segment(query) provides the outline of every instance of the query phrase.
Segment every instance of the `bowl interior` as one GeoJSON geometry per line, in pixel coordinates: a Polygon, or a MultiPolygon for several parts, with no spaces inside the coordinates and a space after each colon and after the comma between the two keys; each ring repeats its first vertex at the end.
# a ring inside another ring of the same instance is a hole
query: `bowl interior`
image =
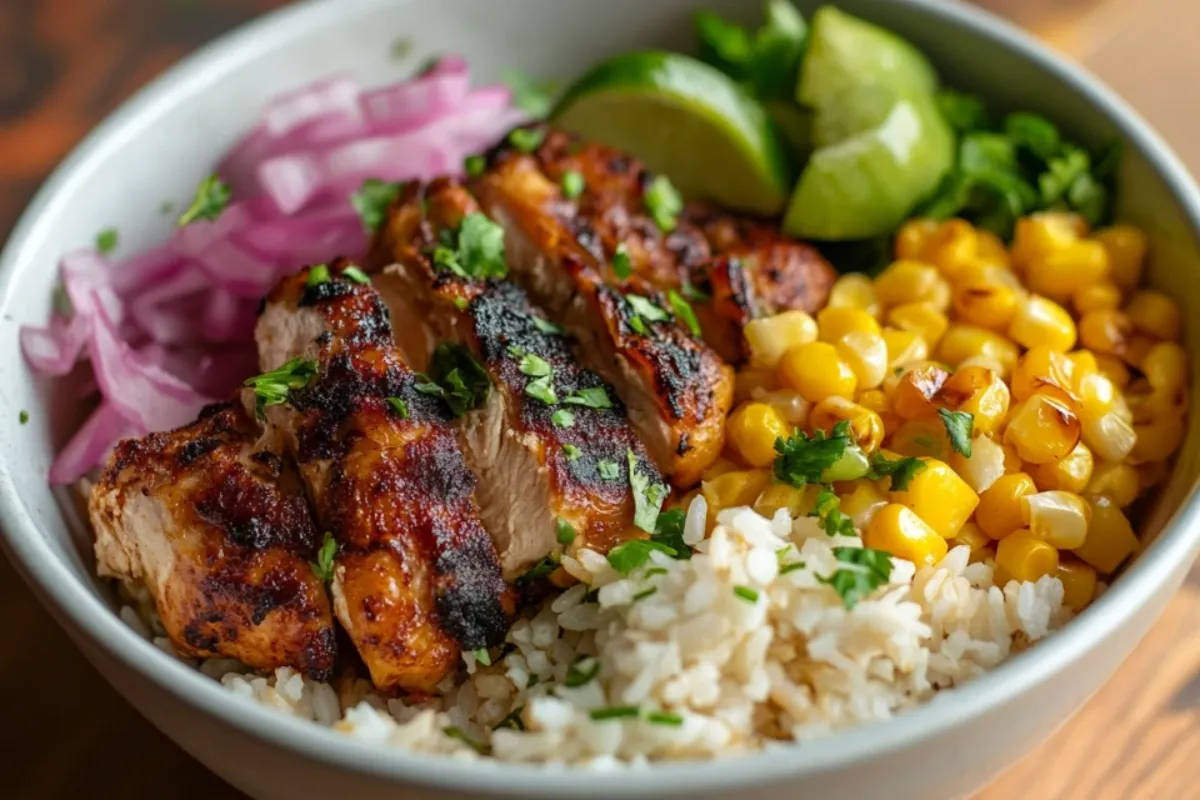
{"type": "MultiPolygon", "coordinates": [[[[19,353],[18,326],[44,323],[49,314],[58,258],[74,248],[90,246],[98,229],[119,228],[122,254],[164,239],[173,221],[158,210],[164,201],[183,202],[270,96],[332,73],[352,73],[368,84],[403,78],[430,56],[452,52],[469,56],[477,83],[497,80],[505,69],[567,80],[603,56],[642,46],[691,49],[690,13],[703,7],[746,22],[756,22],[760,4],[733,0],[610,0],[604,3],[565,3],[554,0],[440,0],[436,3],[402,0],[331,0],[292,8],[181,67],[110,119],[55,175],[16,230],[0,263],[0,420],[8,420],[0,445],[0,498],[10,550],[55,560],[99,601],[111,606],[115,598],[93,578],[90,538],[66,492],[53,493],[44,481],[52,457],[81,418],[81,379],[35,380],[19,353]],[[18,412],[29,410],[29,424],[17,426],[18,412]]],[[[1187,320],[1200,305],[1196,231],[1179,198],[1195,192],[1186,176],[1163,169],[1178,162],[1158,156],[1140,123],[1083,87],[1002,29],[986,36],[963,20],[981,18],[935,1],[839,0],[844,9],[881,23],[914,41],[934,59],[946,84],[983,94],[996,107],[1039,111],[1060,124],[1070,135],[1096,147],[1117,137],[1129,140],[1120,172],[1120,216],[1148,230],[1153,242],[1151,282],[1179,299],[1187,320]]],[[[1141,529],[1150,547],[1194,484],[1200,464],[1200,437],[1194,424],[1189,430],[1176,469],[1141,529]]],[[[1195,353],[1200,330],[1188,324],[1186,345],[1195,353]]],[[[818,3],[799,0],[806,13],[818,3]]]]}

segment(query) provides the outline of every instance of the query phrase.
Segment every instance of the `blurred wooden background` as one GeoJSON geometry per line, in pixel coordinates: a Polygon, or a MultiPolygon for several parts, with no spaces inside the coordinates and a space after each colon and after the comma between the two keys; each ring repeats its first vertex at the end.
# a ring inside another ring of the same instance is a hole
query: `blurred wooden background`
{"type": "MultiPolygon", "coordinates": [[[[85,133],[129,94],[188,51],[258,13],[283,4],[285,0],[0,0],[0,239],[4,238],[43,178],[85,133]]],[[[6,562],[0,558],[0,622],[6,638],[0,653],[0,762],[5,765],[1,796],[20,798],[113,797],[238,798],[238,793],[227,787],[145,722],[91,669],[35,601],[6,562]]],[[[1129,799],[1182,800],[1200,795],[1200,576],[1195,572],[1163,618],[1118,674],[1077,717],[975,800],[1125,800],[1129,799]]],[[[1191,32],[1200,28],[1200,4],[1192,0],[978,0],[981,4],[1010,17],[1097,72],[1154,123],[1196,172],[1200,170],[1200,138],[1188,134],[1200,123],[1193,78],[1200,72],[1200,55],[1191,32]]]]}

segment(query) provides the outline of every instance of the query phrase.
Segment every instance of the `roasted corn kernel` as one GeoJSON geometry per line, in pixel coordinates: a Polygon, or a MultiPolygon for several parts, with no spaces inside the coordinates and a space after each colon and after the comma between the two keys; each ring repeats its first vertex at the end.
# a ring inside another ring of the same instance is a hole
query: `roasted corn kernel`
{"type": "Polygon", "coordinates": [[[1031,476],[1023,473],[1011,473],[1001,477],[980,495],[980,500],[975,516],[976,522],[985,533],[993,539],[1002,539],[1024,525],[1024,498],[1038,491],[1031,476]]]}
{"type": "Polygon", "coordinates": [[[892,408],[899,417],[906,419],[932,418],[937,415],[937,407],[933,399],[950,376],[948,372],[933,364],[926,364],[909,369],[901,376],[893,389],[889,393],[892,408]]]}
{"type": "Polygon", "coordinates": [[[1046,346],[1037,346],[1030,349],[1022,355],[1013,371],[1011,379],[1011,391],[1014,398],[1019,401],[1025,400],[1048,386],[1053,387],[1065,392],[1073,392],[1075,385],[1076,363],[1066,354],[1046,346]]]}
{"type": "Polygon", "coordinates": [[[954,281],[958,273],[968,265],[978,260],[979,252],[979,235],[975,228],[964,219],[951,219],[942,222],[925,243],[919,260],[935,265],[947,279],[954,281]]]}
{"type": "Polygon", "coordinates": [[[980,561],[989,556],[995,556],[992,547],[992,541],[974,522],[967,522],[962,526],[952,542],[952,546],[967,546],[970,550],[972,562],[980,561]]]}
{"type": "Polygon", "coordinates": [[[1122,355],[1127,347],[1133,329],[1131,320],[1121,311],[1113,310],[1097,310],[1082,314],[1079,323],[1079,337],[1083,346],[1097,355],[1122,355]]]}
{"type": "Polygon", "coordinates": [[[1014,267],[1023,271],[1036,257],[1063,249],[1087,234],[1087,224],[1079,215],[1059,212],[1043,212],[1019,219],[1016,224],[1011,252],[1011,256],[1014,267]]]}
{"type": "Polygon", "coordinates": [[[923,338],[917,332],[889,328],[885,328],[882,333],[888,356],[888,369],[900,368],[911,363],[928,359],[930,352],[928,345],[923,338]]]}
{"type": "Polygon", "coordinates": [[[919,302],[900,305],[891,309],[886,318],[890,325],[901,330],[908,330],[919,334],[930,348],[935,348],[949,325],[946,315],[927,302],[919,302]]]}
{"type": "Polygon", "coordinates": [[[1003,378],[1010,374],[1019,357],[1019,348],[1011,341],[997,333],[978,326],[959,324],[952,324],[943,336],[936,351],[937,359],[953,366],[957,366],[970,358],[981,355],[990,357],[1000,364],[1003,371],[999,374],[1003,378]]]}
{"type": "Polygon", "coordinates": [[[758,390],[753,395],[753,400],[769,404],[790,426],[801,427],[807,424],[812,404],[793,390],[782,390],[766,391],[758,390]]]}
{"type": "Polygon", "coordinates": [[[1130,422],[1113,410],[1099,417],[1084,419],[1082,427],[1082,440],[1092,451],[1095,456],[1103,460],[1115,462],[1124,461],[1131,453],[1137,443],[1137,434],[1130,422]]]}
{"type": "Polygon", "coordinates": [[[1068,399],[1042,392],[1034,395],[1014,407],[1005,430],[1005,442],[1012,444],[1023,461],[1033,464],[1051,463],[1066,457],[1077,445],[1081,437],[1082,425],[1077,412],[1068,399]]]}
{"type": "Polygon", "coordinates": [[[742,403],[754,399],[759,392],[773,390],[777,385],[777,375],[775,369],[761,368],[747,368],[737,371],[735,378],[735,388],[734,392],[735,402],[742,403]]]}
{"type": "Polygon", "coordinates": [[[879,510],[872,518],[863,535],[863,542],[866,547],[885,551],[921,566],[937,564],[947,554],[948,544],[936,531],[909,508],[898,504],[890,504],[879,510]]]}
{"type": "Polygon", "coordinates": [[[1093,452],[1081,441],[1066,457],[1056,462],[1034,465],[1031,474],[1039,488],[1044,491],[1051,490],[1059,490],[1077,493],[1082,493],[1089,484],[1094,468],[1093,452]]]}
{"type": "Polygon", "coordinates": [[[1044,576],[1054,574],[1059,564],[1059,555],[1057,549],[1028,530],[1019,530],[1000,540],[996,547],[996,572],[1002,576],[1019,581],[1035,581],[1044,576]]]}
{"type": "Polygon", "coordinates": [[[1082,497],[1072,492],[1053,490],[1025,496],[1023,500],[1023,521],[1033,534],[1060,549],[1073,549],[1082,545],[1086,537],[1091,513],[1090,506],[1082,497]]]}
{"type": "Polygon", "coordinates": [[[1010,390],[994,371],[982,367],[964,366],[958,368],[942,385],[934,398],[935,404],[952,410],[970,413],[973,418],[973,430],[977,433],[992,434],[998,431],[1008,412],[1010,403],[1010,390]]]}
{"type": "Polygon", "coordinates": [[[1151,387],[1160,392],[1172,392],[1187,386],[1189,381],[1189,367],[1187,354],[1181,346],[1175,342],[1164,341],[1155,344],[1141,361],[1141,369],[1151,387]]]}
{"type": "Polygon", "coordinates": [[[979,495],[947,464],[937,459],[921,458],[926,466],[914,475],[905,490],[890,492],[891,501],[907,506],[945,539],[952,539],[965,522],[969,519],[979,503],[979,495]]]}
{"type": "Polygon", "coordinates": [[[860,273],[850,273],[840,277],[834,284],[830,291],[827,308],[851,308],[863,310],[873,317],[879,317],[880,307],[873,283],[869,277],[860,273]]]}
{"type": "Polygon", "coordinates": [[[761,402],[753,402],[742,406],[733,412],[728,419],[726,428],[727,440],[737,454],[749,465],[755,467],[768,467],[774,462],[776,455],[774,444],[780,438],[786,439],[792,434],[792,428],[772,406],[761,402]]]}
{"type": "Polygon", "coordinates": [[[935,267],[915,261],[902,260],[891,263],[875,280],[875,291],[880,302],[884,307],[888,307],[931,299],[938,292],[938,284],[944,282],[935,267]]]}
{"type": "Polygon", "coordinates": [[[1077,332],[1075,323],[1068,312],[1060,305],[1052,300],[1033,294],[1018,309],[1009,327],[1009,336],[1025,348],[1032,348],[1043,345],[1061,352],[1067,352],[1075,346],[1077,338],[1077,332]]]}
{"type": "Polygon", "coordinates": [[[854,397],[857,386],[857,379],[853,371],[840,356],[834,346],[825,342],[813,342],[788,349],[779,362],[779,375],[781,383],[799,392],[805,399],[815,403],[831,396],[854,397]]]}
{"type": "Polygon", "coordinates": [[[788,349],[817,340],[818,330],[816,322],[804,311],[794,310],[750,321],[743,329],[743,334],[749,347],[751,366],[763,368],[774,368],[788,349]]]}
{"type": "Polygon", "coordinates": [[[888,504],[888,496],[879,489],[874,481],[864,480],[853,481],[853,489],[841,496],[840,501],[840,509],[843,513],[852,518],[854,525],[859,529],[865,528],[876,513],[888,504]]]}
{"type": "Polygon", "coordinates": [[[744,470],[727,472],[711,479],[704,480],[700,489],[708,505],[710,520],[715,519],[716,513],[723,509],[744,506],[753,506],[758,497],[772,483],[772,473],[768,470],[744,470]]]}
{"type": "Polygon", "coordinates": [[[780,508],[786,508],[792,517],[806,516],[814,510],[820,486],[814,485],[807,485],[803,487],[796,487],[785,483],[775,482],[766,487],[754,502],[755,511],[771,519],[780,508]]]}
{"type": "Polygon", "coordinates": [[[881,445],[885,432],[882,420],[877,413],[859,404],[842,397],[829,397],[814,406],[810,415],[809,426],[814,430],[830,430],[840,421],[849,421],[851,433],[857,443],[864,452],[869,453],[874,452],[881,445]]]}
{"type": "Polygon", "coordinates": [[[1091,566],[1069,556],[1060,558],[1060,563],[1054,574],[1061,581],[1063,588],[1063,603],[1077,613],[1081,612],[1093,599],[1097,586],[1097,573],[1091,566]]]}
{"type": "Polygon", "coordinates": [[[966,322],[1000,332],[1007,332],[1021,302],[1021,296],[1011,287],[999,282],[978,279],[974,279],[958,283],[954,289],[953,304],[956,313],[966,322]]]}
{"type": "Polygon", "coordinates": [[[1083,544],[1073,550],[1074,554],[1103,574],[1112,574],[1124,560],[1136,550],[1138,541],[1128,520],[1120,509],[1106,496],[1090,498],[1091,516],[1087,534],[1083,544]]]}
{"type": "Polygon", "coordinates": [[[845,334],[835,346],[839,355],[854,373],[860,390],[878,387],[883,382],[887,375],[889,361],[887,345],[882,335],[863,331],[855,331],[845,334]]]}
{"type": "Polygon", "coordinates": [[[1135,331],[1161,341],[1175,341],[1179,339],[1182,327],[1181,312],[1177,303],[1165,294],[1152,290],[1144,289],[1133,293],[1125,308],[1125,313],[1132,323],[1135,331]]]}
{"type": "Polygon", "coordinates": [[[1101,280],[1076,290],[1072,296],[1071,302],[1077,313],[1081,315],[1092,311],[1113,310],[1119,309],[1122,300],[1121,289],[1114,283],[1108,280],[1101,280]]]}
{"type": "Polygon", "coordinates": [[[1170,457],[1182,444],[1185,431],[1183,420],[1176,416],[1167,415],[1161,416],[1146,424],[1134,426],[1136,441],[1128,456],[1129,462],[1135,465],[1148,462],[1163,461],[1170,457]]]}
{"type": "Polygon", "coordinates": [[[817,314],[818,340],[835,344],[848,334],[854,332],[880,335],[881,329],[875,317],[863,309],[851,307],[826,307],[817,314]]]}
{"type": "Polygon", "coordinates": [[[1116,225],[1109,228],[1097,231],[1094,238],[1102,244],[1108,252],[1111,268],[1111,276],[1115,283],[1124,289],[1133,288],[1140,283],[1148,245],[1146,236],[1141,230],[1129,225],[1116,225]]]}
{"type": "Polygon", "coordinates": [[[900,455],[911,457],[928,457],[946,461],[950,456],[951,450],[945,426],[941,419],[933,418],[904,421],[897,427],[891,430],[888,447],[900,455]]]}
{"type": "Polygon", "coordinates": [[[1011,264],[1010,256],[1003,242],[996,234],[980,228],[977,232],[977,259],[987,264],[1002,267],[1006,269],[1010,268],[1011,264]]]}
{"type": "Polygon", "coordinates": [[[1140,489],[1138,472],[1133,466],[1123,463],[1102,462],[1095,465],[1089,482],[1083,493],[1089,496],[1106,496],[1121,509],[1132,504],[1137,497],[1140,489]]]}
{"type": "Polygon", "coordinates": [[[942,223],[936,220],[921,218],[915,218],[906,222],[900,227],[895,236],[894,249],[894,255],[897,260],[921,260],[925,253],[927,245],[942,223]]]}
{"type": "Polygon", "coordinates": [[[1101,243],[1091,240],[1081,240],[1033,257],[1030,262],[1025,276],[1029,287],[1032,291],[1046,296],[1059,302],[1066,302],[1076,292],[1085,287],[1106,279],[1110,269],[1108,253],[1101,243]]]}
{"type": "Polygon", "coordinates": [[[1098,370],[1112,382],[1115,388],[1122,390],[1130,383],[1131,375],[1128,367],[1116,356],[1104,354],[1095,355],[1098,370]]]}

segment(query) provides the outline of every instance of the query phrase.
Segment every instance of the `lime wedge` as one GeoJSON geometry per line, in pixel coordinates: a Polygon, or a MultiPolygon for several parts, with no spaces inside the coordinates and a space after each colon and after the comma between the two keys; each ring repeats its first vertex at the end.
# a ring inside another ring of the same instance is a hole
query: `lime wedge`
{"type": "Polygon", "coordinates": [[[763,214],[776,214],[784,207],[793,176],[783,145],[765,110],[721,72],[688,56],[652,51],[624,54],[602,63],[577,81],[567,92],[551,116],[560,126],[585,137],[634,154],[654,170],[668,176],[685,196],[708,199],[732,208],[763,214]]]}

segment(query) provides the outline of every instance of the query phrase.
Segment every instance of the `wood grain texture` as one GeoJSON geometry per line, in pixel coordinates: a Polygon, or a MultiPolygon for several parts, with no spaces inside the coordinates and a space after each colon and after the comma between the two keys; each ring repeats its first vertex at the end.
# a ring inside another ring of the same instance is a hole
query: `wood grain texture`
{"type": "MultiPolygon", "coordinates": [[[[0,0],[0,237],[6,236],[19,212],[48,171],[106,112],[188,50],[283,0],[0,0]]],[[[110,797],[130,798],[170,797],[224,800],[241,797],[141,719],[90,667],[39,606],[8,564],[0,560],[0,617],[6,640],[0,651],[0,701],[11,724],[0,725],[0,760],[5,764],[4,796],[18,798],[110,797]]],[[[1194,573],[1159,623],[1115,677],[1072,721],[975,800],[1089,800],[1182,800],[1200,795],[1200,571],[1194,573]]],[[[1179,102],[1189,88],[1164,76],[1197,73],[1200,56],[1184,33],[1200,23],[1200,5],[1179,0],[979,0],[1039,32],[1054,45],[1090,64],[1159,126],[1194,169],[1200,166],[1200,143],[1185,134],[1197,123],[1194,106],[1179,102]]]]}

